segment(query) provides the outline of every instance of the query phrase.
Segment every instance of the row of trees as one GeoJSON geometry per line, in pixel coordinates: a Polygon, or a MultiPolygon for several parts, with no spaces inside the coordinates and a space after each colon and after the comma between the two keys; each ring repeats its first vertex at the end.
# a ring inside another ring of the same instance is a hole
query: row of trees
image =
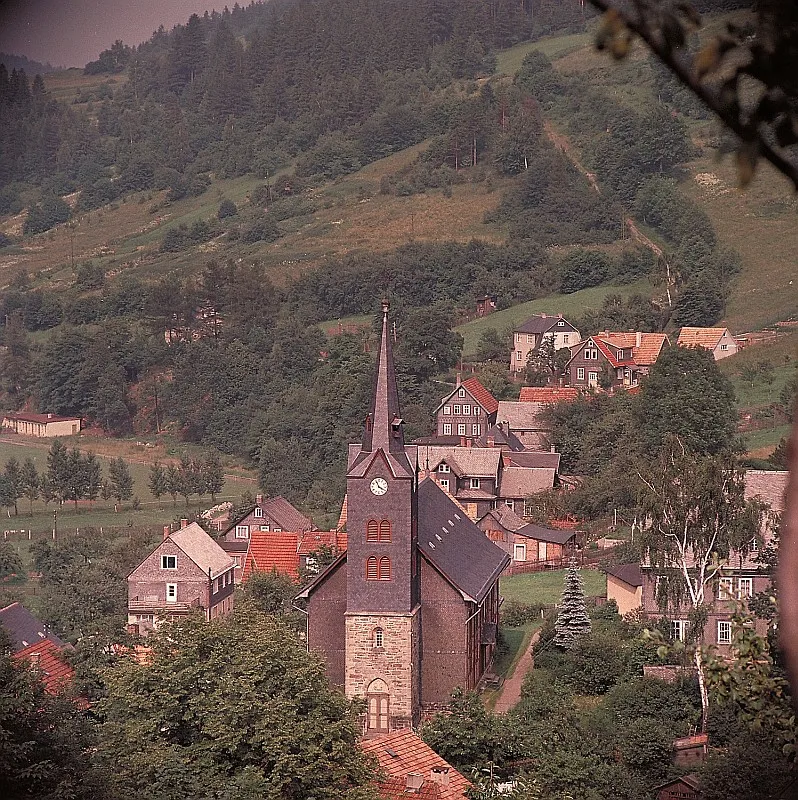
{"type": "Polygon", "coordinates": [[[91,451],[83,452],[76,448],[68,449],[60,439],[55,439],[47,455],[47,470],[40,474],[33,459],[28,457],[21,463],[15,458],[8,459],[0,479],[0,504],[13,509],[18,515],[18,501],[23,497],[28,500],[32,515],[33,502],[40,498],[46,505],[56,500],[60,505],[71,500],[77,512],[79,500],[95,501],[100,497],[105,500],[114,498],[119,502],[131,499],[133,492],[133,480],[127,463],[120,457],[109,462],[107,477],[103,477],[101,465],[95,454],[91,451]]]}
{"type": "Polygon", "coordinates": [[[203,459],[192,459],[184,453],[178,464],[169,464],[165,466],[157,462],[151,466],[148,485],[151,493],[157,500],[166,495],[171,495],[174,506],[178,496],[182,496],[188,508],[190,498],[194,495],[201,497],[209,495],[215,504],[216,495],[222,491],[224,484],[224,472],[220,457],[216,451],[209,451],[203,459]]]}

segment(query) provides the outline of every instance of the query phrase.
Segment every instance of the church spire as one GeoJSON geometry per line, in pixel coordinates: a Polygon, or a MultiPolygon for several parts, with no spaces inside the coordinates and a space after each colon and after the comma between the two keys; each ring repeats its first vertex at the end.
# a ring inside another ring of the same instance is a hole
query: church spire
{"type": "Polygon", "coordinates": [[[385,299],[382,304],[383,321],[371,410],[366,422],[362,444],[362,452],[373,452],[380,448],[385,452],[404,456],[404,442],[393,356],[392,338],[388,322],[389,303],[385,299]]]}

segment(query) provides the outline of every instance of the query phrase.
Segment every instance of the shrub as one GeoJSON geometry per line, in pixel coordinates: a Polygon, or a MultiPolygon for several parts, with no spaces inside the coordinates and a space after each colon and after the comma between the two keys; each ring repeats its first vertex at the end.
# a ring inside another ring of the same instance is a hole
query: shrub
{"type": "Polygon", "coordinates": [[[534,620],[539,620],[543,606],[538,603],[530,604],[517,601],[509,601],[502,606],[500,617],[501,624],[511,627],[518,627],[534,620]]]}
{"type": "Polygon", "coordinates": [[[235,215],[239,212],[236,206],[230,199],[224,199],[220,204],[217,213],[217,218],[221,220],[235,215]]]}
{"type": "Polygon", "coordinates": [[[24,234],[37,234],[49,230],[58,224],[63,223],[69,220],[71,213],[69,205],[59,197],[53,195],[43,198],[41,202],[31,207],[23,228],[24,234]]]}
{"type": "Polygon", "coordinates": [[[563,260],[560,266],[561,284],[561,292],[570,293],[586,288],[599,285],[609,277],[611,270],[611,262],[603,252],[583,250],[577,250],[568,254],[563,260]]]}

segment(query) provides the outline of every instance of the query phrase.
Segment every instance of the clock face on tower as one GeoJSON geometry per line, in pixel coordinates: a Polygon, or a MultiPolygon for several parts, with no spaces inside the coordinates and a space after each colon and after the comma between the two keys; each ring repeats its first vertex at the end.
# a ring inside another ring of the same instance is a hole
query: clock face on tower
{"type": "Polygon", "coordinates": [[[388,489],[388,485],[386,480],[381,477],[377,477],[372,480],[370,484],[370,489],[373,494],[377,496],[384,495],[388,489]]]}

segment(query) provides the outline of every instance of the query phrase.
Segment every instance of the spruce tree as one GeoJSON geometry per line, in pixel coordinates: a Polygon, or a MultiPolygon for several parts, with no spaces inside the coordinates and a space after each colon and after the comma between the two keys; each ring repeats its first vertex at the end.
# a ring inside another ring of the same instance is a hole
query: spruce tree
{"type": "Polygon", "coordinates": [[[567,649],[573,648],[581,636],[591,631],[591,623],[586,610],[586,604],[583,581],[575,560],[573,558],[565,578],[559,613],[555,625],[555,635],[553,642],[556,646],[567,649]]]}

